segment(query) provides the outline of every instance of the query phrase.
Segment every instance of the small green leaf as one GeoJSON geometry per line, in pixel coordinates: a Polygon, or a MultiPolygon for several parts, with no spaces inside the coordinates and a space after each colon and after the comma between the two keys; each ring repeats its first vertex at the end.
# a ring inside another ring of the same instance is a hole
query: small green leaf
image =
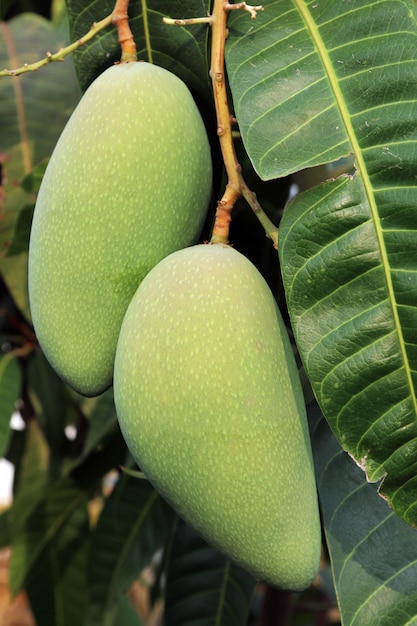
{"type": "Polygon", "coordinates": [[[0,459],[4,456],[8,446],[11,434],[10,427],[10,421],[20,394],[22,380],[21,369],[18,361],[12,354],[6,355],[0,357],[0,459]]]}
{"type": "Polygon", "coordinates": [[[34,205],[30,205],[23,206],[19,214],[16,223],[15,229],[10,246],[7,251],[7,256],[11,257],[28,251],[29,246],[30,232],[33,217],[34,205]]]}
{"type": "Polygon", "coordinates": [[[28,193],[36,193],[38,192],[47,166],[49,161],[49,158],[45,159],[34,167],[30,173],[25,176],[22,180],[20,185],[23,190],[28,193]]]}

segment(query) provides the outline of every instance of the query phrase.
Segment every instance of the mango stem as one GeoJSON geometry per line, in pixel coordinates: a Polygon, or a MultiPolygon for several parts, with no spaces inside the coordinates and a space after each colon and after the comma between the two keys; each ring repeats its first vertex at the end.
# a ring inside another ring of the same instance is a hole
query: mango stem
{"type": "Polygon", "coordinates": [[[211,56],[210,77],[211,75],[217,122],[217,132],[228,181],[222,197],[218,203],[210,243],[228,243],[232,211],[237,200],[243,195],[262,225],[267,236],[271,238],[276,248],[278,240],[278,230],[265,213],[259,203],[254,193],[249,189],[242,176],[241,169],[235,150],[233,138],[232,124],[234,120],[230,112],[226,85],[224,56],[226,39],[228,34],[227,25],[228,11],[241,9],[250,13],[251,18],[255,19],[258,11],[262,11],[263,7],[259,5],[255,6],[249,5],[245,2],[233,4],[219,0],[214,0],[212,15],[202,18],[175,19],[163,18],[164,23],[177,26],[184,26],[200,23],[208,23],[212,29],[211,56]]]}
{"type": "Polygon", "coordinates": [[[137,61],[137,53],[136,44],[130,27],[128,14],[129,0],[116,0],[116,2],[112,14],[112,24],[117,28],[119,43],[121,47],[121,62],[133,62],[137,61]]]}
{"type": "Polygon", "coordinates": [[[210,24],[212,29],[211,62],[210,74],[212,82],[217,120],[217,133],[219,138],[222,155],[228,179],[224,194],[218,203],[212,232],[211,243],[228,243],[232,209],[239,197],[243,196],[250,206],[264,228],[267,236],[271,238],[276,248],[278,240],[278,230],[264,212],[255,195],[248,187],[243,178],[235,150],[233,138],[232,123],[234,119],[230,113],[225,76],[225,43],[228,35],[227,22],[228,13],[232,10],[242,9],[249,12],[252,18],[255,19],[258,11],[262,11],[264,7],[248,5],[245,1],[235,4],[224,2],[224,0],[214,0],[212,17],[210,24]]]}

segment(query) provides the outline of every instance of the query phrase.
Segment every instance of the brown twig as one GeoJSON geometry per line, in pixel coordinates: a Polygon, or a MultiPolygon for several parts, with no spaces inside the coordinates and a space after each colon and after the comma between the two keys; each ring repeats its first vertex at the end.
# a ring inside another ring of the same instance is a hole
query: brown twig
{"type": "Polygon", "coordinates": [[[228,243],[232,209],[237,201],[242,195],[250,206],[263,226],[267,236],[271,238],[276,248],[278,237],[278,230],[265,213],[259,203],[255,195],[248,187],[244,181],[234,147],[232,124],[236,121],[230,112],[226,85],[224,53],[227,36],[227,17],[230,10],[246,10],[254,20],[259,11],[263,10],[263,6],[253,6],[243,2],[234,4],[220,0],[214,0],[213,11],[211,15],[203,18],[196,18],[178,19],[164,18],[164,23],[180,26],[202,23],[207,23],[211,26],[212,32],[210,74],[212,82],[217,122],[217,130],[224,164],[228,180],[223,196],[218,203],[211,238],[211,243],[228,243]]]}
{"type": "Polygon", "coordinates": [[[224,58],[225,44],[227,36],[227,18],[228,12],[224,0],[214,0],[211,26],[212,30],[211,59],[210,74],[212,82],[217,121],[217,132],[223,159],[228,179],[225,191],[217,207],[216,216],[211,239],[211,243],[228,242],[229,230],[231,218],[231,212],[237,200],[241,195],[240,178],[240,167],[236,156],[232,134],[232,119],[229,108],[226,86],[224,58]]]}

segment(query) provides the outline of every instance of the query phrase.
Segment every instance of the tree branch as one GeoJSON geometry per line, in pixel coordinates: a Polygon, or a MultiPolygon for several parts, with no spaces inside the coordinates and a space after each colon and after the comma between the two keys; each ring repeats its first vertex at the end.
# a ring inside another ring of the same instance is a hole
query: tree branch
{"type": "Polygon", "coordinates": [[[93,24],[88,33],[76,41],[52,54],[49,51],[44,58],[34,63],[28,64],[27,63],[20,67],[12,70],[6,69],[0,71],[0,77],[15,77],[27,72],[33,72],[52,62],[56,62],[63,61],[65,57],[69,55],[86,43],[95,37],[98,33],[112,24],[112,13],[100,21],[93,24]]]}

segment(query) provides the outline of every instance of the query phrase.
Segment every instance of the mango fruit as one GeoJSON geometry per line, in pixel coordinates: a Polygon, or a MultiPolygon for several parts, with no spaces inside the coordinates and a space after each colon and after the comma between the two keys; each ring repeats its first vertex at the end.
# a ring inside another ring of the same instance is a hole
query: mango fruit
{"type": "Polygon", "coordinates": [[[34,328],[45,355],[59,375],[78,392],[87,396],[97,395],[111,385],[117,338],[125,311],[141,280],[160,259],[174,251],[196,242],[205,218],[211,193],[212,167],[210,148],[204,124],[190,91],[180,79],[163,68],[143,62],[117,64],[103,72],[88,88],[69,120],[58,141],[46,170],[37,199],[31,232],[29,255],[29,296],[34,328]]]}
{"type": "Polygon", "coordinates": [[[309,585],[318,570],[321,541],[316,485],[303,394],[293,352],[284,323],[270,289],[254,265],[239,252],[223,244],[194,245],[169,255],[150,271],[132,299],[122,324],[116,352],[114,378],[115,403],[121,429],[130,451],[146,477],[182,518],[209,542],[260,580],[288,589],[303,589],[309,585]]]}

